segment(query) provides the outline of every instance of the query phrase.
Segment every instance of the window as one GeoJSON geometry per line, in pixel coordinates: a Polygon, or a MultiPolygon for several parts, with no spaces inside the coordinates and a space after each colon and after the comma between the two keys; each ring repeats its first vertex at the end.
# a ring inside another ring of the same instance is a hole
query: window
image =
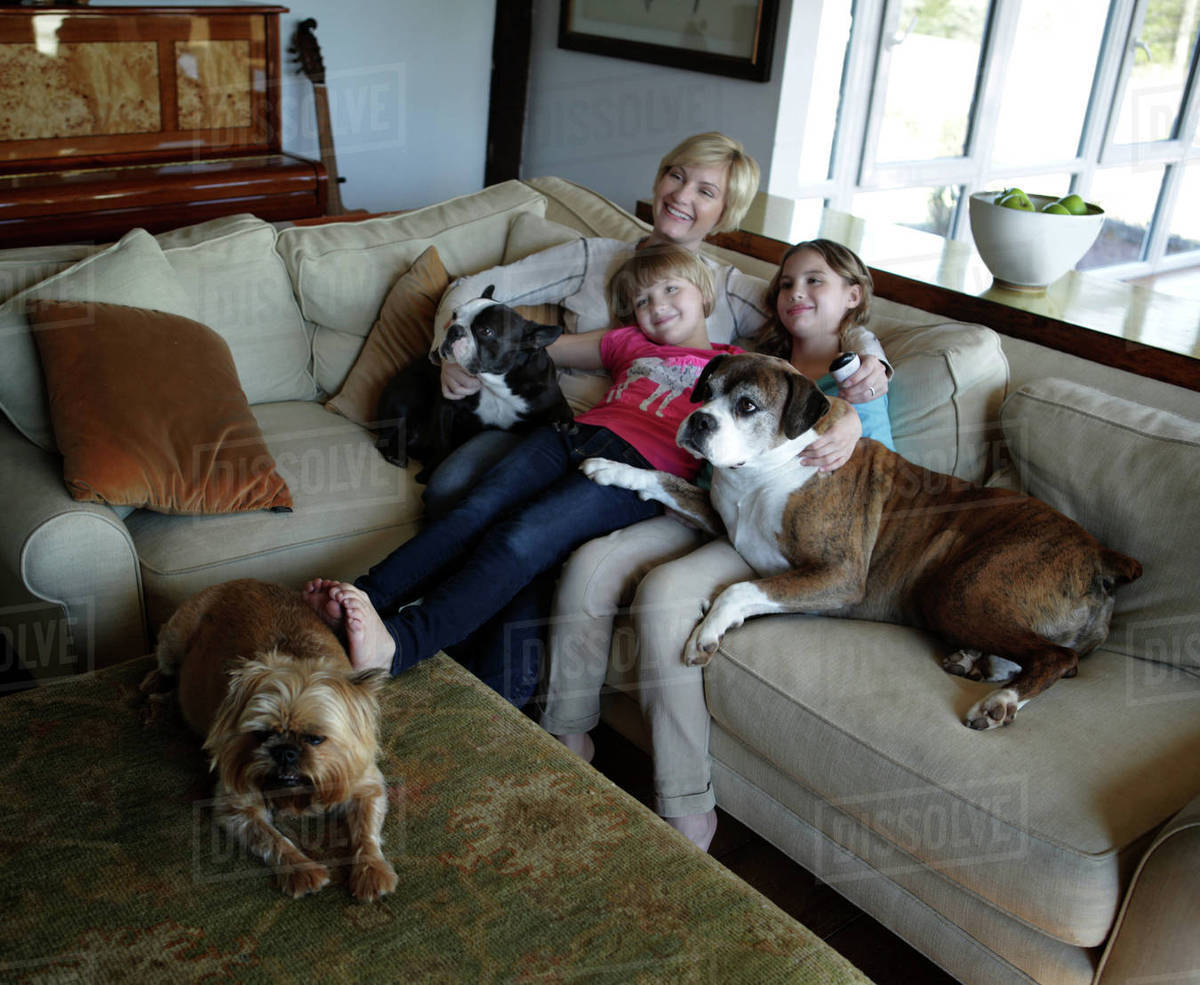
{"type": "MultiPolygon", "coordinates": [[[[793,198],[821,200],[832,208],[963,239],[970,237],[966,203],[973,192],[1018,185],[1032,192],[1060,195],[1072,191],[1103,206],[1109,216],[1101,238],[1080,264],[1122,277],[1200,263],[1200,83],[1197,56],[1200,2],[1187,0],[819,0],[817,57],[804,81],[810,88],[802,146],[773,156],[770,191],[793,198]],[[836,99],[836,118],[827,108],[836,99]]],[[[781,105],[794,106],[785,90],[781,105]]]]}

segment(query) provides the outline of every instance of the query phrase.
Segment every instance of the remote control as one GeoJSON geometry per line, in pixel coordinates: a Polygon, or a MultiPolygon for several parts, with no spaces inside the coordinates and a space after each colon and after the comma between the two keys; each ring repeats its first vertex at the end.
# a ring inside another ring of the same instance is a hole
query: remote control
{"type": "Polygon", "coordinates": [[[860,368],[860,360],[857,354],[852,352],[843,352],[830,364],[829,371],[835,380],[840,384],[860,368]]]}

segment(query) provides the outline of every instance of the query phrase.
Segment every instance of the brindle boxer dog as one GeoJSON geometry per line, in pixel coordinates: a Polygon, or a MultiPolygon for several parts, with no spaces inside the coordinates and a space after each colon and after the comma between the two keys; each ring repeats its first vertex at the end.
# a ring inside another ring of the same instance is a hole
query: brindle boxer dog
{"type": "Polygon", "coordinates": [[[873,440],[861,438],[849,462],[830,475],[799,464],[797,455],[817,437],[818,424],[832,405],[816,386],[784,360],[760,355],[736,355],[713,358],[695,385],[692,400],[704,404],[681,424],[677,444],[715,466],[710,494],[674,476],[599,459],[584,461],[582,468],[595,481],[624,487],[669,506],[713,533],[727,532],[734,546],[761,577],[729,586],[717,595],[687,642],[683,660],[700,666],[710,660],[725,633],[754,615],[799,612],[909,624],[934,631],[962,650],[942,662],[947,672],[1006,683],[968,711],[966,725],[987,730],[1011,723],[1019,707],[1063,677],[1075,676],[1079,659],[1107,637],[1115,588],[1141,576],[1139,562],[1104,547],[1074,522],[1042,502],[1008,490],[984,488],[916,466],[873,440]],[[1000,670],[1006,660],[1017,666],[1011,679],[1000,670]]]}

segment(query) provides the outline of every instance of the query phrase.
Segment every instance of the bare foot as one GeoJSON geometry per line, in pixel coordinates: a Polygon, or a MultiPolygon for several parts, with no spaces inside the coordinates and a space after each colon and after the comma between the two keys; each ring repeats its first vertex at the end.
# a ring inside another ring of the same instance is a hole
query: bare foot
{"type": "Polygon", "coordinates": [[[345,615],[345,627],[348,651],[352,665],[357,669],[384,669],[390,671],[395,650],[395,643],[366,594],[354,586],[346,583],[337,583],[329,590],[330,598],[339,604],[345,615]]]}
{"type": "Polygon", "coordinates": [[[330,597],[330,591],[340,583],[331,579],[317,578],[306,583],[301,593],[304,600],[328,625],[336,631],[341,631],[344,620],[344,615],[341,604],[330,597]]]}
{"type": "Polygon", "coordinates": [[[595,751],[594,743],[588,732],[561,734],[553,736],[587,763],[591,763],[594,757],[595,751]]]}
{"type": "Polygon", "coordinates": [[[665,817],[665,821],[699,847],[703,851],[707,852],[717,830],[717,817],[715,808],[705,813],[689,815],[678,817],[665,817]]]}

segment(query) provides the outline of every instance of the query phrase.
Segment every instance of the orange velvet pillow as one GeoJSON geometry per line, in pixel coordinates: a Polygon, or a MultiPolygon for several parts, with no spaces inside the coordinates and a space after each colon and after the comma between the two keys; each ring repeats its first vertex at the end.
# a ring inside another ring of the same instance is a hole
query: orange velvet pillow
{"type": "Polygon", "coordinates": [[[340,390],[325,406],[361,425],[368,426],[376,420],[378,403],[385,387],[396,373],[417,359],[426,359],[433,340],[434,317],[442,296],[450,282],[435,246],[429,246],[414,262],[409,269],[396,280],[382,304],[380,313],[340,390]]]}
{"type": "Polygon", "coordinates": [[[160,512],[196,514],[292,508],[291,494],[277,470],[240,385],[228,345],[214,330],[182,316],[113,304],[40,300],[29,303],[28,316],[41,358],[55,438],[64,460],[64,478],[74,499],[149,508],[160,512]]]}

